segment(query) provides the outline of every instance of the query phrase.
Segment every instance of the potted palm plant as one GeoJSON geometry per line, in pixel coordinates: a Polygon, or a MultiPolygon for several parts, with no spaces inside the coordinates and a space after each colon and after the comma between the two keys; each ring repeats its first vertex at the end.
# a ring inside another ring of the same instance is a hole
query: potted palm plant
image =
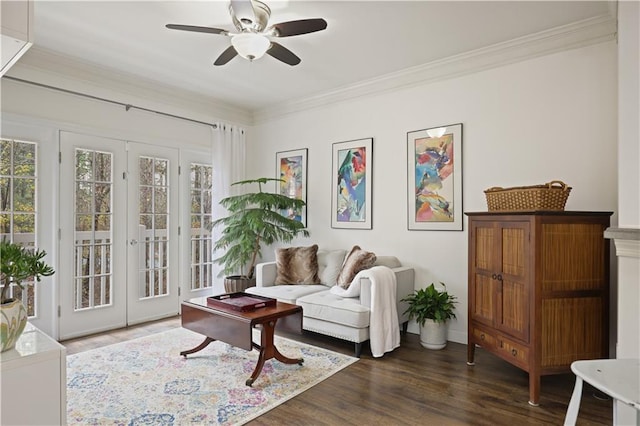
{"type": "Polygon", "coordinates": [[[452,318],[456,318],[454,311],[454,307],[457,298],[447,292],[445,284],[440,282],[444,290],[440,291],[436,289],[433,283],[425,288],[417,290],[414,293],[401,300],[409,303],[409,308],[404,312],[409,314],[409,319],[415,319],[420,328],[420,341],[422,346],[429,349],[442,349],[446,346],[447,340],[447,321],[452,318]]]}
{"type": "Polygon", "coordinates": [[[218,226],[223,227],[222,233],[214,246],[214,251],[224,252],[220,257],[213,259],[215,263],[223,265],[222,272],[225,276],[225,291],[230,292],[241,291],[255,284],[254,272],[256,264],[261,255],[261,248],[278,242],[288,243],[297,235],[309,236],[309,233],[300,222],[282,215],[279,211],[292,209],[296,210],[302,208],[306,203],[302,200],[293,198],[277,193],[271,193],[263,192],[262,186],[270,181],[281,181],[274,178],[260,178],[233,183],[232,185],[258,185],[258,192],[254,192],[231,196],[222,199],[220,203],[229,212],[228,216],[215,220],[211,225],[212,229],[218,226]]]}
{"type": "Polygon", "coordinates": [[[36,281],[40,281],[41,277],[53,275],[55,271],[42,260],[47,253],[43,250],[33,250],[2,239],[0,243],[0,339],[2,352],[12,348],[23,331],[27,322],[27,311],[21,300],[10,297],[10,288],[12,284],[18,286],[24,290],[25,286],[22,282],[31,277],[36,281]]]}

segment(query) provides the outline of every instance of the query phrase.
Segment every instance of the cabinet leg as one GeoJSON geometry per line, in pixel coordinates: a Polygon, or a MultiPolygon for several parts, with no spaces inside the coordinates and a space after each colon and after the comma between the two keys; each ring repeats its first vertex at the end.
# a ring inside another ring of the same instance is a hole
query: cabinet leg
{"type": "Polygon", "coordinates": [[[532,406],[539,406],[540,382],[540,375],[538,374],[529,373],[529,399],[528,403],[532,406]]]}
{"type": "Polygon", "coordinates": [[[474,359],[475,355],[475,344],[470,342],[468,343],[467,352],[467,365],[471,366],[475,365],[474,359]]]}

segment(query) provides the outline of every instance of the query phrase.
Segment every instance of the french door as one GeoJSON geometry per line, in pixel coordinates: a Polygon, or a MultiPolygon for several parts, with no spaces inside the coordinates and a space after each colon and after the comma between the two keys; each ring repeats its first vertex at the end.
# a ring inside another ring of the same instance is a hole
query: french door
{"type": "Polygon", "coordinates": [[[179,272],[178,205],[178,154],[176,150],[149,145],[134,143],[128,143],[129,194],[128,201],[128,302],[127,316],[129,324],[142,322],[177,314],[179,310],[179,301],[178,280],[179,272]]]}
{"type": "Polygon", "coordinates": [[[74,337],[176,314],[179,310],[178,281],[178,156],[176,150],[153,146],[67,132],[60,132],[60,313],[59,334],[61,339],[74,337]]]}
{"type": "Polygon", "coordinates": [[[126,326],[126,290],[127,286],[126,267],[126,192],[126,144],[122,141],[64,132],[60,133],[60,266],[59,270],[60,296],[59,338],[63,339],[119,327],[126,326]]]}
{"type": "Polygon", "coordinates": [[[213,295],[213,241],[210,226],[213,219],[212,212],[213,182],[213,166],[206,160],[208,156],[204,153],[183,150],[180,155],[181,163],[181,188],[188,197],[183,198],[181,214],[182,219],[181,252],[181,300],[186,300],[197,297],[213,295]]]}

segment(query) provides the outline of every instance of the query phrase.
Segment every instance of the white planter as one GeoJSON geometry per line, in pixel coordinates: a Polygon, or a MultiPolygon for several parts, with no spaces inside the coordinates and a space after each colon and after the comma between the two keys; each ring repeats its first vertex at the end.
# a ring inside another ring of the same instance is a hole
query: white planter
{"type": "Polygon", "coordinates": [[[444,348],[447,343],[447,322],[438,322],[428,319],[425,322],[424,326],[420,326],[420,342],[422,346],[428,349],[439,350],[444,348]]]}
{"type": "Polygon", "coordinates": [[[27,311],[23,304],[20,300],[13,300],[0,306],[0,335],[1,351],[3,352],[13,348],[16,342],[22,333],[27,323],[27,311]]]}

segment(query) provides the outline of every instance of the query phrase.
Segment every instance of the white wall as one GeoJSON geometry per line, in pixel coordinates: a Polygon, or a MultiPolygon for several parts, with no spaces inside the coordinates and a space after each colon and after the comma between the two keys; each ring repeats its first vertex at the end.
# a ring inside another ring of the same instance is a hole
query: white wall
{"type": "MultiPolygon", "coordinates": [[[[487,210],[483,190],[493,186],[512,186],[538,184],[558,178],[573,187],[566,210],[617,210],[617,160],[616,129],[617,125],[616,44],[611,42],[559,53],[457,78],[364,97],[302,111],[256,125],[249,132],[248,165],[249,177],[275,176],[275,152],[308,147],[308,228],[312,237],[297,243],[317,242],[323,248],[349,248],[355,244],[381,255],[395,255],[405,264],[416,268],[416,289],[435,281],[445,282],[451,292],[459,297],[458,319],[450,325],[449,340],[466,343],[467,317],[467,225],[465,216],[465,231],[407,231],[406,162],[406,132],[461,122],[463,126],[464,211],[487,210]],[[331,164],[332,143],[373,136],[373,230],[339,230],[330,228],[331,164]]],[[[273,259],[273,253],[268,251],[263,254],[266,259],[273,259]]],[[[413,323],[409,331],[418,332],[413,323]]]]}

